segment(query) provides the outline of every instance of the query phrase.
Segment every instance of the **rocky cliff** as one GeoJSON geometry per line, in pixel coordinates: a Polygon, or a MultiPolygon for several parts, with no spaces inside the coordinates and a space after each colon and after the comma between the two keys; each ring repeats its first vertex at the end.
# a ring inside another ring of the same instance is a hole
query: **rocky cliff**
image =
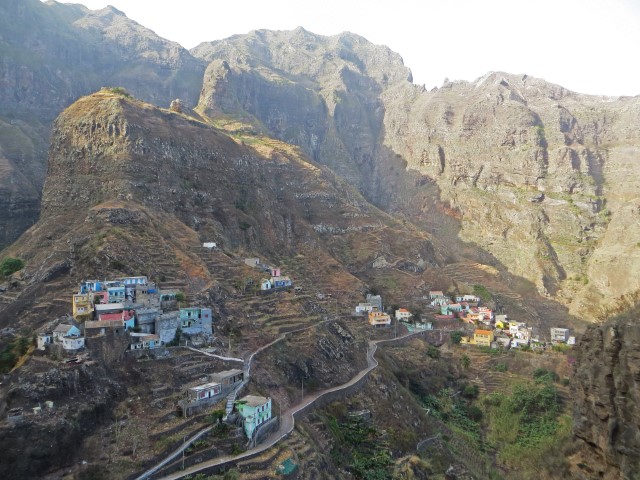
{"type": "Polygon", "coordinates": [[[111,6],[94,12],[82,6],[35,0],[6,0],[0,6],[0,88],[4,93],[0,99],[0,171],[1,206],[0,213],[0,246],[10,243],[37,220],[41,193],[46,171],[46,154],[51,123],[60,112],[78,98],[106,85],[123,86],[140,98],[167,106],[172,99],[180,98],[188,104],[195,105],[200,88],[204,66],[179,45],[161,38],[111,6]]]}
{"type": "Polygon", "coordinates": [[[624,176],[622,172],[634,171],[640,133],[634,126],[640,111],[637,98],[611,98],[581,95],[526,75],[490,73],[474,82],[448,82],[431,93],[411,83],[411,74],[397,54],[350,33],[325,38],[299,29],[289,32],[260,31],[198,46],[191,53],[208,62],[199,108],[211,114],[241,115],[277,137],[301,146],[313,159],[326,164],[352,183],[371,201],[390,212],[402,214],[454,246],[447,254],[452,257],[466,248],[468,255],[477,256],[488,250],[495,264],[533,282],[540,293],[563,300],[576,312],[587,315],[593,306],[639,287],[638,275],[619,275],[617,271],[632,272],[640,258],[640,253],[631,238],[621,235],[622,229],[634,229],[635,175],[624,176]]]}
{"type": "MultiPolygon", "coordinates": [[[[373,206],[330,170],[311,161],[298,148],[261,135],[232,136],[212,126],[208,118],[165,110],[134,99],[118,90],[104,89],[73,104],[57,118],[52,132],[47,179],[44,186],[41,219],[7,250],[7,254],[25,258],[28,267],[17,275],[18,290],[9,293],[14,301],[0,307],[0,321],[7,324],[14,314],[31,312],[34,303],[53,313],[46,292],[57,287],[57,297],[72,278],[110,275],[113,269],[163,276],[179,277],[181,287],[193,295],[206,288],[215,277],[228,284],[229,280],[194,252],[202,241],[215,241],[228,252],[258,252],[275,260],[310,254],[314,260],[302,260],[301,267],[319,286],[337,282],[331,288],[345,288],[349,295],[358,295],[382,256],[389,269],[397,290],[419,283],[421,274],[443,262],[427,234],[398,221],[373,206]],[[411,269],[415,275],[407,275],[402,269],[411,269]],[[340,277],[347,283],[340,287],[340,277]]],[[[62,296],[60,307],[69,304],[62,296]]]]}
{"type": "Polygon", "coordinates": [[[590,327],[580,342],[575,368],[574,389],[574,431],[577,437],[585,442],[587,454],[583,456],[584,470],[592,473],[599,478],[636,478],[640,468],[639,452],[640,446],[640,389],[638,372],[640,368],[640,328],[637,323],[640,310],[637,306],[630,311],[603,324],[590,327]]]}

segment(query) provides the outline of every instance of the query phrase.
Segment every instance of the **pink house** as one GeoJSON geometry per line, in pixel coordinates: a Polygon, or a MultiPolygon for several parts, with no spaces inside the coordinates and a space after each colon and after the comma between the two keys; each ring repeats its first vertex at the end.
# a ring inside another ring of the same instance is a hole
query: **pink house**
{"type": "Polygon", "coordinates": [[[110,313],[101,313],[99,316],[99,320],[102,321],[119,320],[125,322],[134,318],[134,312],[131,310],[126,310],[122,312],[110,313]]]}
{"type": "Polygon", "coordinates": [[[281,269],[278,267],[270,267],[270,273],[271,277],[280,277],[281,275],[281,269]]]}
{"type": "Polygon", "coordinates": [[[93,293],[93,299],[94,303],[99,304],[107,304],[108,302],[108,292],[106,291],[98,291],[93,293]]]}

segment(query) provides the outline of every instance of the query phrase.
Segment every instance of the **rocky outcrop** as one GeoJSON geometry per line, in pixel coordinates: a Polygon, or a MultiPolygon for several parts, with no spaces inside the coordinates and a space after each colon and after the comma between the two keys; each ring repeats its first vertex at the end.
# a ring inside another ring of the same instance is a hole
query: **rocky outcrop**
{"type": "Polygon", "coordinates": [[[636,478],[640,468],[640,377],[640,327],[638,323],[639,308],[634,308],[631,312],[599,325],[590,327],[580,341],[576,360],[574,382],[574,434],[587,444],[587,453],[582,461],[590,470],[599,474],[599,478],[636,478]]]}
{"type": "Polygon", "coordinates": [[[201,84],[204,66],[179,45],[164,39],[128,18],[112,6],[94,12],[82,6],[35,0],[6,0],[0,6],[0,49],[3,53],[0,63],[0,90],[5,93],[0,98],[0,218],[0,247],[10,243],[38,219],[40,196],[46,172],[46,154],[51,123],[61,111],[78,98],[104,86],[122,86],[138,97],[167,107],[170,101],[178,97],[191,106],[195,105],[201,84]]]}
{"type": "Polygon", "coordinates": [[[540,293],[568,303],[575,312],[585,315],[604,298],[612,298],[640,287],[640,277],[619,275],[615,272],[637,268],[640,254],[629,237],[607,233],[610,221],[617,233],[638,223],[630,220],[637,192],[636,173],[622,178],[622,172],[635,172],[640,132],[635,127],[640,111],[639,98],[610,98],[578,94],[533,77],[492,72],[473,82],[449,82],[430,92],[412,84],[410,73],[396,54],[352,34],[323,37],[298,29],[288,32],[259,31],[197,46],[191,53],[209,63],[199,106],[209,113],[240,115],[271,134],[302,147],[316,160],[333,168],[379,207],[408,216],[451,248],[442,253],[454,259],[460,251],[477,259],[492,255],[492,262],[532,282],[540,293]]]}

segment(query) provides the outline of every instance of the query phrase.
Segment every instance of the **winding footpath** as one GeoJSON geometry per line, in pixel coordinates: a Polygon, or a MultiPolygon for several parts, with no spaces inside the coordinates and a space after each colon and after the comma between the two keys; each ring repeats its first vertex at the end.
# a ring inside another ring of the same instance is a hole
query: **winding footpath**
{"type": "MultiPolygon", "coordinates": [[[[298,404],[285,411],[281,416],[279,429],[273,433],[262,443],[238,455],[227,455],[203,462],[176,473],[161,478],[158,480],[176,480],[188,475],[192,475],[212,467],[216,467],[256,456],[269,449],[288,436],[293,430],[295,426],[295,415],[305,410],[321,398],[332,393],[347,389],[362,381],[373,370],[378,366],[378,362],[375,358],[375,353],[379,344],[394,343],[410,337],[420,335],[426,332],[439,330],[426,330],[407,333],[399,337],[368,342],[367,361],[367,367],[356,374],[349,382],[314,393],[306,397],[298,404]]],[[[159,469],[173,459],[189,446],[193,440],[186,443],[160,464],[141,475],[135,480],[143,480],[148,478],[159,469]]],[[[284,339],[286,335],[311,328],[318,324],[309,327],[305,327],[285,333],[270,343],[265,345],[251,354],[246,365],[247,378],[249,373],[251,362],[256,354],[284,339]]],[[[209,426],[206,431],[201,431],[196,434],[198,438],[210,428],[209,426]]],[[[319,323],[329,322],[334,320],[327,320],[319,323]]]]}

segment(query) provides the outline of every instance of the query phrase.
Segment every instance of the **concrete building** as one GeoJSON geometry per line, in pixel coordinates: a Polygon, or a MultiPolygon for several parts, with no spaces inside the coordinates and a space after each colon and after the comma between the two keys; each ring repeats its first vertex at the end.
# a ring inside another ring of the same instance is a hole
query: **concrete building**
{"type": "Polygon", "coordinates": [[[245,433],[248,438],[252,438],[256,430],[262,425],[272,418],[271,408],[272,404],[270,398],[266,398],[261,396],[247,395],[236,402],[236,407],[237,411],[243,420],[243,426],[245,433]]]}
{"type": "Polygon", "coordinates": [[[569,336],[569,329],[563,328],[550,328],[551,338],[552,343],[567,343],[569,336]]]}
{"type": "Polygon", "coordinates": [[[387,326],[391,324],[391,319],[390,315],[380,311],[373,311],[368,313],[368,321],[370,325],[375,326],[387,326]]]}
{"type": "Polygon", "coordinates": [[[382,312],[383,310],[383,306],[382,297],[379,295],[375,295],[367,294],[366,299],[366,303],[373,305],[375,311],[377,308],[377,311],[382,312]]]}

